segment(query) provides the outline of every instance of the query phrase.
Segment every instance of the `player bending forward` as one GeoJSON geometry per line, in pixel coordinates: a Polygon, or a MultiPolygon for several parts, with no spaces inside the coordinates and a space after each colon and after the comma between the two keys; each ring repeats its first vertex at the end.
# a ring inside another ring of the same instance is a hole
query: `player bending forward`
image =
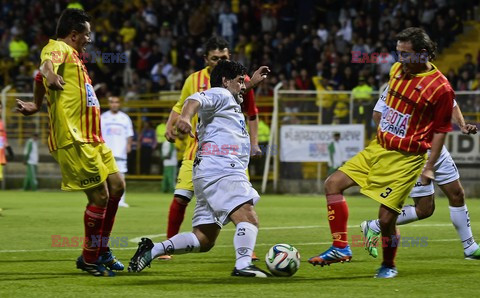
{"type": "Polygon", "coordinates": [[[182,254],[194,252],[208,252],[213,246],[222,226],[231,221],[237,226],[234,238],[234,245],[236,256],[236,261],[232,276],[256,277],[267,277],[269,274],[253,265],[251,257],[258,233],[258,218],[253,206],[259,199],[259,195],[248,180],[245,172],[248,165],[250,152],[242,149],[250,142],[240,105],[243,100],[242,94],[245,90],[245,78],[246,70],[241,64],[231,61],[220,61],[212,72],[210,81],[212,89],[196,93],[188,97],[177,123],[178,132],[193,135],[190,120],[198,111],[198,136],[199,148],[194,162],[193,175],[194,190],[197,200],[192,221],[193,232],[178,234],[163,242],[154,244],[149,238],[142,238],[137,251],[129,263],[129,271],[140,272],[156,257],[167,254],[182,254]]]}

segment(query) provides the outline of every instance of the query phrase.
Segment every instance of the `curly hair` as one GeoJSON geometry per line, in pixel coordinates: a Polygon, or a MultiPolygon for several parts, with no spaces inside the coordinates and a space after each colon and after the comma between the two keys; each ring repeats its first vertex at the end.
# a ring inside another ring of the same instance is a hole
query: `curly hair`
{"type": "Polygon", "coordinates": [[[247,71],[245,67],[241,64],[234,61],[222,60],[218,62],[218,63],[211,73],[210,81],[211,87],[222,87],[222,79],[225,78],[230,81],[240,75],[245,75],[247,71]]]}

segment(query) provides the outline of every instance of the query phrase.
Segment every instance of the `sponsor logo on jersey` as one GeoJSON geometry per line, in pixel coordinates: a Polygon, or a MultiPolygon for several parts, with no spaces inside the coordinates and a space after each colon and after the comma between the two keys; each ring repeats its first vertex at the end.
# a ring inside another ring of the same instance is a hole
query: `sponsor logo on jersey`
{"type": "Polygon", "coordinates": [[[88,83],[85,83],[86,93],[87,107],[100,107],[99,102],[94,91],[94,89],[92,85],[88,83]]]}
{"type": "Polygon", "coordinates": [[[408,125],[409,121],[411,115],[401,113],[391,107],[387,107],[382,114],[382,118],[380,124],[380,128],[382,132],[387,132],[392,134],[401,138],[405,137],[408,129],[408,125]]]}
{"type": "Polygon", "coordinates": [[[99,175],[85,179],[81,180],[80,184],[83,186],[85,186],[92,183],[96,183],[100,182],[100,175],[99,175]]]}

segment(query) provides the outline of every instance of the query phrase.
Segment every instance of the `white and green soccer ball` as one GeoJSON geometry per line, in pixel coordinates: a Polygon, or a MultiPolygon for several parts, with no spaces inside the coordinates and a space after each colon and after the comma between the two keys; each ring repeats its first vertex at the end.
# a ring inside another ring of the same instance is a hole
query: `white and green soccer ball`
{"type": "Polygon", "coordinates": [[[267,267],[272,274],[276,276],[281,276],[286,277],[294,275],[300,267],[300,255],[298,251],[294,246],[287,244],[276,244],[270,248],[265,258],[267,267]]]}

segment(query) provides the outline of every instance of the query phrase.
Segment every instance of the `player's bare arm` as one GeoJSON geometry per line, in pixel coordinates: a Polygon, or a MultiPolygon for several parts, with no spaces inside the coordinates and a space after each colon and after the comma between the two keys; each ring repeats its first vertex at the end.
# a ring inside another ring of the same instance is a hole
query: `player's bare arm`
{"type": "Polygon", "coordinates": [[[256,70],[252,76],[250,81],[249,82],[245,82],[246,87],[246,91],[248,91],[253,88],[254,88],[264,80],[265,80],[270,72],[270,70],[268,66],[261,66],[256,70]]]}
{"type": "Polygon", "coordinates": [[[462,113],[458,105],[458,104],[453,108],[452,117],[452,121],[459,126],[463,134],[476,134],[477,132],[477,126],[473,124],[466,124],[462,113]]]}
{"type": "Polygon", "coordinates": [[[423,185],[427,185],[435,178],[434,173],[434,166],[437,160],[440,155],[446,137],[446,133],[434,133],[432,141],[432,145],[431,149],[430,154],[427,160],[424,168],[421,175],[421,180],[423,185]]]}
{"type": "Polygon", "coordinates": [[[254,157],[259,157],[262,155],[262,151],[259,146],[258,143],[258,128],[259,120],[256,116],[254,120],[249,120],[248,123],[250,135],[251,152],[251,157],[256,158],[254,157]]]}
{"type": "Polygon", "coordinates": [[[39,111],[42,105],[43,101],[46,91],[44,86],[42,82],[34,81],[34,102],[25,102],[19,99],[16,99],[16,102],[17,106],[16,110],[26,116],[28,116],[34,114],[39,111]]]}
{"type": "Polygon", "coordinates": [[[176,124],[176,128],[179,132],[184,134],[188,134],[193,138],[195,137],[192,131],[191,119],[198,111],[200,107],[200,102],[193,100],[187,99],[187,100],[182,110],[182,114],[178,117],[176,124]]]}
{"type": "Polygon", "coordinates": [[[62,85],[65,85],[65,83],[62,76],[59,75],[55,73],[52,61],[48,60],[46,60],[40,67],[40,71],[42,74],[42,76],[46,78],[47,82],[47,87],[52,90],[64,90],[62,85]]]}
{"type": "Polygon", "coordinates": [[[172,110],[167,121],[166,126],[166,131],[165,136],[168,142],[174,143],[177,136],[176,130],[175,126],[178,119],[180,115],[176,112],[172,110]]]}
{"type": "Polygon", "coordinates": [[[372,118],[375,124],[375,127],[378,127],[381,119],[381,115],[382,116],[380,112],[374,111],[373,112],[372,118]]]}

